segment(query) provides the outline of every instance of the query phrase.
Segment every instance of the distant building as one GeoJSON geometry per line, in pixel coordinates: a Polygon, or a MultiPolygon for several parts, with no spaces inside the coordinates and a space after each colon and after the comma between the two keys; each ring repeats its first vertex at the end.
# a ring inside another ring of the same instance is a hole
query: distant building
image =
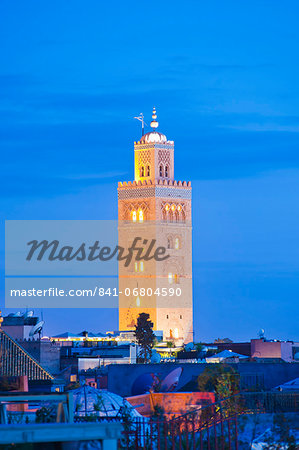
{"type": "Polygon", "coordinates": [[[59,374],[60,370],[60,354],[61,346],[57,343],[53,342],[48,339],[29,339],[27,340],[18,341],[19,344],[31,355],[45,368],[54,375],[59,374]]]}
{"type": "Polygon", "coordinates": [[[0,327],[0,346],[1,350],[0,361],[0,376],[27,376],[29,380],[53,380],[54,376],[48,371],[17,342],[4,331],[0,327]]]}
{"type": "Polygon", "coordinates": [[[24,317],[24,315],[12,315],[2,318],[0,313],[0,378],[9,380],[14,379],[24,379],[28,380],[29,391],[34,390],[40,392],[63,391],[65,383],[61,379],[56,379],[54,373],[50,369],[59,369],[60,363],[60,348],[54,350],[52,354],[52,365],[50,356],[52,342],[44,342],[43,341],[23,338],[30,335],[30,329],[36,326],[38,319],[33,317],[24,317]],[[9,331],[20,340],[15,339],[3,329],[5,329],[9,331]],[[4,323],[5,327],[1,327],[2,323],[4,323]],[[46,348],[50,349],[49,353],[46,348]],[[43,364],[46,361],[47,365],[43,364]]]}
{"type": "Polygon", "coordinates": [[[82,372],[99,368],[112,364],[135,364],[136,362],[137,353],[135,344],[105,345],[98,345],[88,346],[83,344],[81,345],[63,346],[61,349],[61,370],[65,370],[66,368],[71,367],[71,373],[78,375],[82,372]]]}
{"type": "Polygon", "coordinates": [[[295,343],[292,341],[284,341],[260,339],[251,339],[251,358],[277,358],[287,362],[297,361],[299,356],[299,343],[295,343]]]}
{"type": "Polygon", "coordinates": [[[154,108],[151,125],[152,130],[141,137],[139,141],[134,143],[135,163],[135,174],[134,181],[118,183],[119,245],[124,248],[133,243],[137,235],[149,242],[155,241],[157,245],[166,248],[169,258],[162,263],[154,260],[137,262],[132,261],[127,268],[120,261],[119,266],[119,330],[133,330],[139,314],[143,312],[149,314],[155,330],[163,331],[163,340],[171,340],[177,342],[188,342],[193,341],[193,305],[192,282],[192,257],[191,182],[174,181],[174,142],[167,139],[165,135],[155,130],[158,126],[156,111],[154,108]],[[140,288],[145,289],[146,295],[133,294],[140,288]],[[180,290],[181,294],[171,294],[169,289],[176,293],[180,290]],[[129,289],[131,294],[126,294],[129,289]]]}
{"type": "Polygon", "coordinates": [[[27,312],[26,314],[16,313],[17,314],[12,313],[5,317],[3,317],[2,330],[6,332],[10,336],[14,339],[19,340],[28,339],[33,329],[38,323],[39,319],[35,316],[33,316],[33,312],[29,311],[29,316],[27,312]]]}
{"type": "Polygon", "coordinates": [[[233,342],[228,339],[219,340],[221,339],[217,340],[213,343],[207,343],[202,345],[208,349],[218,349],[218,351],[230,350],[233,352],[239,353],[246,356],[250,357],[251,355],[251,343],[249,342],[233,342]]]}

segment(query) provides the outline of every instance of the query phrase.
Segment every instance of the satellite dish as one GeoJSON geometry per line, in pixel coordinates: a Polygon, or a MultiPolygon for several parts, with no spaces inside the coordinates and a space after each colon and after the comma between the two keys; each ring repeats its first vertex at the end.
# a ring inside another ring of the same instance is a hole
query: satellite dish
{"type": "Polygon", "coordinates": [[[150,357],[150,362],[153,363],[160,363],[161,359],[161,355],[155,351],[152,354],[151,359],[150,357]]]}
{"type": "Polygon", "coordinates": [[[174,391],[177,386],[182,372],[182,368],[181,367],[172,371],[165,377],[161,383],[161,387],[160,391],[163,392],[169,392],[174,391]]]}
{"type": "Polygon", "coordinates": [[[259,335],[260,339],[264,339],[265,335],[264,337],[265,331],[264,329],[260,329],[258,333],[258,337],[259,335]]]}
{"type": "Polygon", "coordinates": [[[43,326],[45,322],[43,321],[41,321],[37,323],[31,330],[29,334],[30,338],[31,337],[38,333],[39,334],[41,333],[43,326]]]}
{"type": "Polygon", "coordinates": [[[195,346],[193,342],[189,342],[189,343],[185,345],[185,350],[187,351],[191,351],[195,349],[195,346]]]}
{"type": "Polygon", "coordinates": [[[34,313],[34,311],[30,310],[26,312],[25,312],[23,316],[25,319],[31,317],[33,317],[34,313]]]}

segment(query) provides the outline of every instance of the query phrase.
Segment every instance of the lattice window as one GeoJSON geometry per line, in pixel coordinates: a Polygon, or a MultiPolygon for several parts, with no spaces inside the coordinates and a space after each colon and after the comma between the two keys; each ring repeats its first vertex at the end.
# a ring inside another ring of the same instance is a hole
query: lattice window
{"type": "Polygon", "coordinates": [[[150,151],[143,151],[138,153],[138,166],[140,174],[141,177],[150,176],[151,155],[150,153],[150,151]]]}
{"type": "Polygon", "coordinates": [[[167,165],[169,166],[171,161],[170,160],[170,152],[166,150],[159,150],[158,153],[158,164],[162,164],[167,165]]]}
{"type": "Polygon", "coordinates": [[[184,203],[179,203],[175,202],[170,205],[169,203],[164,202],[161,204],[162,216],[163,221],[170,222],[185,222],[186,218],[185,205],[184,203]]]}
{"type": "Polygon", "coordinates": [[[151,163],[151,158],[150,151],[141,151],[143,152],[139,152],[139,157],[138,159],[139,165],[146,165],[151,163]]]}
{"type": "Polygon", "coordinates": [[[146,218],[147,214],[149,208],[147,203],[143,202],[134,202],[126,204],[124,213],[122,219],[127,220],[131,220],[134,222],[142,222],[147,219],[146,218]]]}

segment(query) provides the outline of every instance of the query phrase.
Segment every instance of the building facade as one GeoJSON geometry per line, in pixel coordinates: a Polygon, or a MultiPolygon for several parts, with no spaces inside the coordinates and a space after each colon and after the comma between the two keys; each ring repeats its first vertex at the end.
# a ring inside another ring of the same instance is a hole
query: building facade
{"type": "Polygon", "coordinates": [[[143,135],[139,141],[134,143],[135,161],[135,177],[133,182],[119,182],[118,190],[119,246],[126,248],[130,247],[136,237],[140,238],[139,242],[146,252],[146,244],[155,241],[156,248],[160,246],[166,248],[167,259],[160,261],[153,259],[146,261],[133,260],[128,267],[119,262],[119,330],[133,330],[138,316],[142,312],[148,313],[154,325],[154,330],[163,331],[163,339],[186,343],[193,340],[193,305],[192,282],[192,227],[191,182],[174,181],[174,142],[167,140],[165,135],[157,131],[158,124],[156,112],[154,108],[151,125],[152,131],[143,135]]]}

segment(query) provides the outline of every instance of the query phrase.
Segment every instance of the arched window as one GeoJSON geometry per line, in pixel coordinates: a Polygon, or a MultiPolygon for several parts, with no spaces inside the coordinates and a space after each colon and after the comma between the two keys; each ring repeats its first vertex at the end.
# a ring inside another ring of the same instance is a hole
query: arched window
{"type": "Polygon", "coordinates": [[[142,177],[146,176],[143,174],[145,173],[144,166],[142,166],[140,170],[140,176],[142,177]]]}
{"type": "Polygon", "coordinates": [[[175,240],[174,246],[176,250],[180,248],[180,241],[179,237],[176,237],[175,240]]]}
{"type": "Polygon", "coordinates": [[[150,175],[150,167],[148,164],[147,169],[147,177],[151,176],[150,175]]]}
{"type": "Polygon", "coordinates": [[[132,211],[132,221],[135,222],[136,222],[137,218],[137,214],[136,211],[132,211]]]}
{"type": "Polygon", "coordinates": [[[144,263],[142,260],[139,264],[139,271],[142,272],[144,271],[144,263]]]}
{"type": "Polygon", "coordinates": [[[169,284],[172,284],[173,282],[173,275],[170,271],[168,274],[168,280],[169,284]]]}
{"type": "Polygon", "coordinates": [[[159,176],[162,177],[163,177],[163,167],[164,166],[160,165],[159,170],[159,176]]]}
{"type": "Polygon", "coordinates": [[[165,167],[165,177],[168,178],[169,174],[169,170],[167,164],[165,167]]]}
{"type": "Polygon", "coordinates": [[[144,218],[143,210],[139,210],[138,214],[138,218],[139,222],[143,222],[144,218]]]}
{"type": "Polygon", "coordinates": [[[173,247],[172,237],[169,236],[167,239],[167,248],[170,249],[173,247]]]}

